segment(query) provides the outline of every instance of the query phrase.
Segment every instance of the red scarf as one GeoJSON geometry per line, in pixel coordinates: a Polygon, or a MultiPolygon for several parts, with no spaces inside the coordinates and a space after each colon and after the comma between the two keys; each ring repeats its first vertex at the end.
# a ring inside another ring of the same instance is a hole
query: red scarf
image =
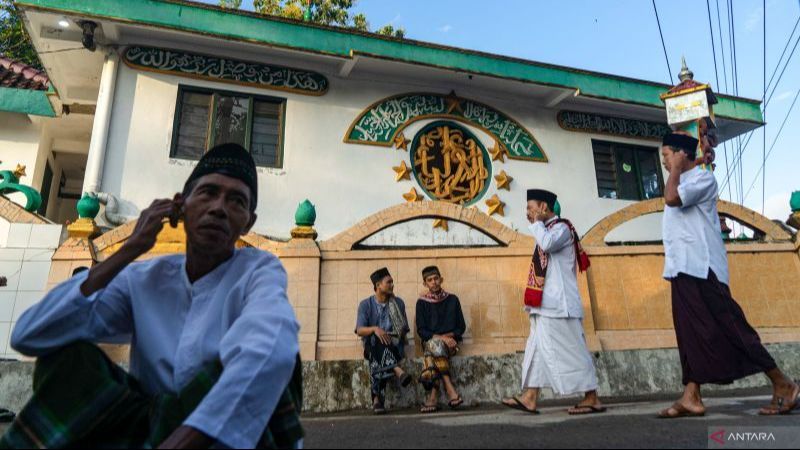
{"type": "MultiPolygon", "coordinates": [[[[527,286],[524,297],[524,304],[529,307],[538,308],[542,306],[543,292],[549,260],[549,256],[544,251],[543,252],[537,242],[533,256],[527,286]]],[[[581,246],[578,235],[571,222],[565,219],[558,218],[545,226],[549,230],[559,223],[565,223],[569,228],[574,242],[577,267],[581,272],[585,272],[590,265],[588,256],[581,246]]]]}
{"type": "Polygon", "coordinates": [[[450,294],[442,289],[437,295],[429,291],[425,293],[420,294],[420,299],[433,304],[439,303],[445,300],[450,294]]]}

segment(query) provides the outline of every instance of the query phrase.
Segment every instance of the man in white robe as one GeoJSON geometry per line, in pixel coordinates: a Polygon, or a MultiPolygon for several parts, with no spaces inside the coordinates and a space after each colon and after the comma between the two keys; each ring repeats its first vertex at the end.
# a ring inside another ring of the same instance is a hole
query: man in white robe
{"type": "Polygon", "coordinates": [[[133,232],[118,251],[100,263],[54,288],[42,301],[22,314],[11,336],[11,346],[22,354],[38,357],[34,377],[34,395],[0,442],[2,448],[107,446],[112,447],[210,448],[300,447],[303,432],[298,419],[303,396],[298,338],[299,326],[287,297],[287,275],[279,259],[258,249],[236,249],[236,241],[250,230],[256,220],[257,172],[251,155],[237,144],[225,144],[210,150],[199,162],[182,192],[172,199],[156,200],[141,215],[133,232]],[[152,248],[167,220],[174,227],[182,217],[187,236],[186,253],[133,262],[152,248]],[[93,343],[131,343],[130,374],[113,364],[93,343]]]}
{"type": "Polygon", "coordinates": [[[530,317],[531,329],[525,352],[522,370],[522,395],[504,399],[503,404],[512,408],[538,415],[537,402],[541,389],[549,388],[559,395],[566,396],[583,393],[585,398],[567,412],[573,415],[606,412],[597,395],[598,381],[592,357],[586,345],[582,322],[583,308],[577,285],[578,253],[579,246],[577,235],[569,221],[559,218],[554,212],[557,198],[555,194],[542,190],[528,190],[528,218],[531,223],[529,228],[536,240],[537,244],[525,299],[525,308],[530,317]]]}

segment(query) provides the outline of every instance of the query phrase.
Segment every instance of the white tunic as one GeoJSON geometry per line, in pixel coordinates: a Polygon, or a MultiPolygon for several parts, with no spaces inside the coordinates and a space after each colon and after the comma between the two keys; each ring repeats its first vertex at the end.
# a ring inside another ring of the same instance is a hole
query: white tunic
{"type": "MultiPolygon", "coordinates": [[[[539,246],[549,257],[543,293],[542,308],[525,307],[528,313],[554,318],[584,318],[583,307],[577,284],[577,265],[573,238],[569,227],[564,223],[559,223],[548,230],[545,224],[540,221],[530,225],[529,228],[539,246]]],[[[557,219],[555,216],[546,223],[548,224],[557,219]]]]}
{"type": "Polygon", "coordinates": [[[233,257],[199,280],[190,283],[186,274],[184,255],[174,255],[129,265],[105,288],[86,298],[79,289],[89,273],[82,273],[54,288],[43,300],[26,311],[19,320],[11,336],[11,346],[21,353],[32,356],[42,355],[78,340],[113,343],[131,343],[130,373],[138,379],[147,393],[176,393],[190,381],[204,365],[217,360],[222,362],[224,369],[220,379],[184,424],[196,428],[227,446],[235,448],[254,448],[291,377],[299,349],[298,339],[299,325],[286,295],[287,275],[281,263],[274,255],[254,249],[236,250],[233,257]]]}
{"type": "Polygon", "coordinates": [[[709,171],[697,167],[681,174],[678,192],[683,206],[677,207],[666,206],[663,219],[663,236],[665,251],[665,264],[663,277],[667,279],[675,278],[680,273],[707,280],[710,268],[721,282],[729,285],[729,274],[726,250],[722,239],[720,223],[717,207],[718,188],[715,176],[709,171]]]}

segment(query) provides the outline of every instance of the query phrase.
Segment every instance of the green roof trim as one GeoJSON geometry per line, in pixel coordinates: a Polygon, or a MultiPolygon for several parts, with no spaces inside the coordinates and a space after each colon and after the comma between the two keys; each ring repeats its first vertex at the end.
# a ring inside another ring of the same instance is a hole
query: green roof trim
{"type": "MultiPolygon", "coordinates": [[[[397,39],[345,29],[317,25],[296,21],[179,0],[95,0],[16,0],[18,6],[89,16],[95,18],[148,25],[236,40],[348,58],[361,55],[494,77],[579,90],[581,96],[662,108],[659,96],[671,87],[664,84],[552,65],[405,39],[397,39]]],[[[758,101],[718,94],[719,102],[715,107],[716,116],[761,124],[763,119],[758,101]]]]}
{"type": "Polygon", "coordinates": [[[19,113],[47,117],[57,117],[47,96],[47,91],[10,88],[4,88],[0,87],[0,111],[19,113]]]}

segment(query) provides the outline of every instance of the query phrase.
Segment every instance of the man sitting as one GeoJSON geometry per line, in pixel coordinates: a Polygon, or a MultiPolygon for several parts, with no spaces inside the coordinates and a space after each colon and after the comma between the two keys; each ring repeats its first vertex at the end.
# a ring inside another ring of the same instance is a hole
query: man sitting
{"type": "Polygon", "coordinates": [[[385,414],[385,388],[388,380],[396,376],[402,387],[407,387],[413,379],[398,366],[404,357],[404,345],[409,328],[403,300],[394,296],[394,284],[388,269],[382,267],[370,276],[375,294],[359,303],[356,330],[356,334],[362,338],[364,345],[364,357],[369,363],[373,409],[376,414],[385,414]]]}
{"type": "Polygon", "coordinates": [[[416,318],[417,336],[421,339],[424,352],[424,361],[425,367],[420,378],[421,383],[428,393],[428,397],[420,412],[429,413],[438,411],[439,380],[441,380],[449,400],[448,405],[454,410],[464,403],[452,383],[449,359],[459,351],[458,346],[466,329],[464,318],[458,297],[443,290],[442,287],[443,279],[437,266],[429,266],[422,270],[423,284],[427,289],[416,303],[416,318]]]}
{"type": "Polygon", "coordinates": [[[287,298],[287,275],[281,263],[274,255],[251,248],[237,250],[235,244],[256,222],[257,178],[254,160],[242,146],[227,144],[213,148],[202,158],[187,181],[182,194],[153,202],[141,215],[128,241],[108,259],[54,288],[42,301],[22,314],[11,336],[11,346],[22,354],[38,357],[33,380],[34,394],[0,442],[4,448],[121,447],[208,448],[213,445],[239,448],[299,446],[303,433],[299,420],[302,401],[302,382],[298,338],[299,325],[287,298]],[[167,219],[174,227],[183,216],[187,240],[185,253],[133,263],[152,248],[167,219]],[[94,342],[131,343],[130,375],[111,362],[94,342]]]}

